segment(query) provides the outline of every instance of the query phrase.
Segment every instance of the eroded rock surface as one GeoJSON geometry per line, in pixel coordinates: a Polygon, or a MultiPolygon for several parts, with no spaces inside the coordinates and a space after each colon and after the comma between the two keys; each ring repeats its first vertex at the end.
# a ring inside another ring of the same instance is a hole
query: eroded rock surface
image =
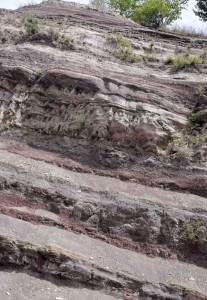
{"type": "MultiPolygon", "coordinates": [[[[64,3],[59,3],[59,8],[49,1],[39,6],[25,7],[16,12],[5,14],[2,26],[2,35],[12,43],[8,36],[19,30],[20,39],[8,47],[6,42],[2,43],[1,55],[2,63],[0,74],[1,79],[1,122],[8,125],[12,124],[28,130],[36,130],[46,133],[71,136],[92,140],[102,140],[135,149],[139,153],[160,153],[167,149],[170,141],[183,130],[188,130],[195,124],[189,124],[189,119],[193,113],[196,120],[202,124],[196,135],[204,139],[206,119],[205,114],[205,82],[206,78],[205,69],[201,69],[201,74],[195,73],[187,73],[177,76],[169,73],[169,67],[164,66],[164,58],[175,51],[178,46],[184,51],[188,41],[193,43],[193,50],[201,54],[200,41],[205,47],[205,40],[191,40],[165,33],[148,30],[122,18],[101,13],[82,6],[64,3]],[[131,63],[125,63],[113,55],[113,48],[107,39],[112,31],[118,34],[122,33],[129,38],[137,54],[142,56],[142,60],[131,63]],[[22,26],[29,10],[40,24],[40,33],[35,37],[22,38],[22,26]],[[57,31],[59,36],[72,40],[75,45],[74,50],[58,48],[58,38],[50,45],[47,38],[49,28],[57,31]],[[149,51],[149,44],[152,37],[155,42],[154,50],[149,51]],[[195,88],[202,88],[202,93],[195,95],[195,88]],[[170,48],[168,40],[173,41],[170,48]],[[42,17],[46,10],[46,17],[42,17]],[[10,19],[9,30],[7,25],[10,19]]],[[[200,153],[201,159],[205,161],[205,154],[200,153]]]]}
{"type": "Polygon", "coordinates": [[[55,0],[50,0],[38,5],[25,6],[15,11],[0,10],[0,124],[1,128],[0,145],[0,277],[9,283],[0,285],[1,299],[16,299],[17,295],[12,283],[23,281],[18,299],[25,300],[26,285],[31,286],[29,299],[118,299],[165,299],[174,300],[207,299],[206,276],[207,236],[207,113],[206,64],[174,73],[164,62],[166,56],[185,52],[187,48],[194,55],[202,55],[207,43],[206,39],[196,39],[148,29],[118,16],[99,12],[87,6],[55,0]],[[130,41],[135,61],[122,60],[115,55],[116,46],[110,43],[109,36],[120,34],[130,41]],[[28,36],[23,25],[31,18],[38,22],[40,29],[38,33],[28,36]],[[38,282],[43,275],[45,282],[38,282]],[[44,290],[39,298],[42,285],[44,290]]]}

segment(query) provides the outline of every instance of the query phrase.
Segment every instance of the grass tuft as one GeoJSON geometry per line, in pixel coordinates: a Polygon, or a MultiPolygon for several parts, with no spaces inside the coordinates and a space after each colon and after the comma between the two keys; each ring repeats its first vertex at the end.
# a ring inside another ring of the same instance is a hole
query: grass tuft
{"type": "Polygon", "coordinates": [[[184,69],[189,70],[195,69],[204,62],[202,58],[199,56],[192,55],[184,53],[185,54],[172,56],[167,56],[164,61],[165,64],[171,64],[172,66],[171,68],[172,72],[177,72],[184,69]]]}
{"type": "Polygon", "coordinates": [[[142,60],[142,58],[141,56],[134,53],[134,50],[130,41],[125,37],[121,34],[117,35],[113,34],[110,34],[106,37],[107,41],[108,41],[113,44],[116,48],[112,53],[115,56],[120,59],[125,61],[134,62],[138,60],[142,60]]]}

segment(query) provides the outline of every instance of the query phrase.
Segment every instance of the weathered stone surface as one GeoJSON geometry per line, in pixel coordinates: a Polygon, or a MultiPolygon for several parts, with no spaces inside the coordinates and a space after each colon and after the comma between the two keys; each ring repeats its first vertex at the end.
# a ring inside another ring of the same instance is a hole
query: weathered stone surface
{"type": "Polygon", "coordinates": [[[42,299],[106,299],[141,300],[160,299],[174,300],[207,299],[206,275],[207,239],[207,124],[206,119],[207,95],[206,82],[206,63],[196,69],[184,69],[173,75],[169,66],[164,64],[165,56],[185,53],[187,44],[191,44],[192,55],[201,55],[207,44],[207,40],[194,38],[148,29],[119,16],[100,12],[87,6],[56,0],[49,0],[37,5],[22,7],[16,11],[0,10],[0,231],[0,290],[0,299],[38,299],[43,285],[49,289],[41,292],[42,299]],[[133,62],[121,60],[113,54],[116,49],[106,38],[111,34],[121,34],[130,40],[134,53],[142,58],[133,62]],[[24,23],[30,14],[39,23],[40,31],[29,37],[25,32],[24,23]],[[25,297],[26,285],[31,287],[25,297]],[[44,275],[44,283],[37,279],[44,275]]]}
{"type": "MultiPolygon", "coordinates": [[[[121,62],[113,57],[106,37],[110,32],[112,24],[132,40],[133,45],[137,46],[144,58],[148,49],[146,39],[155,38],[155,47],[153,55],[164,57],[173,51],[169,48],[168,38],[172,37],[176,40],[177,36],[146,29],[120,17],[104,14],[80,5],[79,6],[62,2],[57,5],[50,1],[39,5],[21,8],[20,13],[31,11],[41,24],[41,30],[44,35],[44,27],[56,24],[62,34],[68,34],[72,35],[77,44],[77,49],[70,51],[68,56],[67,51],[63,51],[46,46],[41,43],[42,37],[28,42],[22,41],[11,48],[3,47],[0,57],[3,63],[0,74],[2,82],[1,122],[8,124],[13,124],[29,130],[37,130],[49,134],[55,134],[83,138],[91,140],[104,140],[111,141],[123,146],[133,148],[139,152],[160,153],[167,149],[169,143],[176,134],[188,126],[188,117],[194,105],[198,105],[192,96],[196,87],[200,85],[201,78],[185,74],[187,80],[174,79],[172,74],[157,72],[157,68],[164,62],[153,65],[144,62],[137,62],[131,65],[121,62]],[[13,97],[21,99],[22,103],[18,108],[13,103],[13,97]],[[47,11],[45,19],[41,17],[47,11]],[[14,58],[14,65],[11,61],[10,57],[14,58]],[[55,13],[56,17],[49,18],[55,13]],[[18,95],[14,94],[15,89],[18,95]]],[[[15,30],[16,26],[15,13],[10,15],[14,22],[10,27],[10,31],[15,30]]],[[[196,50],[200,44],[193,40],[196,50]]],[[[5,16],[2,26],[6,26],[7,20],[5,16]]],[[[187,42],[184,37],[181,41],[185,44],[187,42]]],[[[206,75],[202,74],[203,82],[206,75]]]]}
{"type": "Polygon", "coordinates": [[[70,281],[93,287],[94,285],[104,292],[109,292],[114,286],[116,289],[116,293],[119,294],[126,292],[135,300],[139,294],[141,300],[148,296],[155,300],[158,295],[162,299],[182,299],[187,290],[191,291],[192,299],[205,299],[207,290],[206,279],[206,269],[200,268],[190,265],[173,261],[170,262],[159,258],[149,258],[143,255],[139,255],[129,251],[117,248],[100,241],[95,241],[85,236],[78,235],[54,228],[52,236],[50,233],[50,227],[42,226],[35,226],[22,221],[1,215],[0,222],[1,226],[0,241],[1,254],[0,255],[0,261],[4,264],[24,266],[29,265],[31,269],[44,273],[58,275],[70,281]],[[10,255],[6,254],[9,250],[10,255]],[[84,243],[85,247],[81,247],[84,243]]]}
{"type": "MultiPolygon", "coordinates": [[[[198,255],[202,253],[205,257],[207,253],[204,249],[203,243],[207,237],[206,232],[199,234],[199,227],[207,228],[207,216],[206,218],[207,207],[206,198],[190,194],[162,190],[155,188],[148,187],[134,183],[124,182],[114,178],[102,177],[91,174],[78,173],[60,168],[44,162],[25,157],[20,154],[16,154],[10,153],[4,150],[0,150],[0,162],[2,166],[0,173],[0,186],[2,189],[23,195],[28,199],[19,209],[26,204],[30,206],[33,202],[41,204],[49,211],[60,215],[60,220],[63,213],[77,223],[84,221],[89,231],[96,232],[100,231],[107,237],[118,237],[126,238],[130,241],[137,243],[145,243],[165,245],[173,249],[179,249],[186,246],[195,244],[198,249],[198,255]]],[[[6,206],[13,215],[14,213],[14,205],[6,206]]],[[[38,216],[38,206],[32,214],[38,216]]],[[[44,218],[51,219],[49,214],[44,218]]],[[[31,206],[35,208],[36,204],[31,206]]]]}
{"type": "Polygon", "coordinates": [[[6,300],[10,299],[15,300],[15,299],[22,300],[26,300],[30,299],[35,300],[39,300],[44,297],[44,299],[65,300],[69,299],[82,300],[113,300],[117,298],[108,295],[104,295],[99,292],[88,289],[83,288],[79,289],[73,287],[63,286],[61,281],[59,281],[56,277],[55,281],[49,278],[51,281],[42,278],[42,274],[38,274],[33,272],[20,273],[14,269],[4,270],[6,269],[1,267],[0,272],[0,296],[2,300],[6,300]]]}

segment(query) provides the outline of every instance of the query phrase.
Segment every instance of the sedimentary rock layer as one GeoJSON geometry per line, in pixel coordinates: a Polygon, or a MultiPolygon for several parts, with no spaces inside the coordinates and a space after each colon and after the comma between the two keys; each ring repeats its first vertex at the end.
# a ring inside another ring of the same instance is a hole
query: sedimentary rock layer
{"type": "Polygon", "coordinates": [[[98,11],[87,6],[56,0],[50,0],[38,5],[32,5],[20,8],[16,11],[0,10],[0,215],[0,299],[54,299],[58,300],[101,299],[146,300],[153,299],[174,300],[207,299],[206,271],[207,243],[207,117],[206,64],[182,68],[176,72],[165,62],[167,57],[179,55],[204,57],[207,40],[148,29],[119,16],[98,11]],[[129,48],[132,57],[123,56],[114,41],[121,38],[129,48]],[[32,20],[39,25],[39,32],[29,35],[25,30],[24,24],[32,20]]]}

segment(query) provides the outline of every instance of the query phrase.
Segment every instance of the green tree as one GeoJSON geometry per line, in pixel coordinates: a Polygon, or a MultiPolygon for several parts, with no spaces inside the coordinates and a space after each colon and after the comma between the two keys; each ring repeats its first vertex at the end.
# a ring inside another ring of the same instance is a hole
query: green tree
{"type": "Polygon", "coordinates": [[[178,19],[181,15],[181,13],[186,4],[187,4],[188,0],[145,0],[143,1],[138,1],[140,2],[135,8],[131,16],[132,19],[136,22],[141,24],[142,25],[150,27],[157,28],[171,24],[174,21],[178,19]]]}
{"type": "Polygon", "coordinates": [[[138,0],[108,0],[108,5],[111,9],[112,10],[118,13],[123,16],[128,17],[130,18],[133,12],[136,7],[137,3],[141,1],[138,0]]]}
{"type": "Polygon", "coordinates": [[[207,21],[207,1],[205,0],[197,0],[196,9],[195,11],[194,9],[194,13],[198,16],[204,21],[207,21]]]}
{"type": "Polygon", "coordinates": [[[108,3],[107,4],[110,8],[114,11],[118,12],[119,14],[129,18],[142,25],[157,28],[164,25],[168,25],[179,18],[183,9],[187,5],[188,0],[101,0],[108,3]]]}

